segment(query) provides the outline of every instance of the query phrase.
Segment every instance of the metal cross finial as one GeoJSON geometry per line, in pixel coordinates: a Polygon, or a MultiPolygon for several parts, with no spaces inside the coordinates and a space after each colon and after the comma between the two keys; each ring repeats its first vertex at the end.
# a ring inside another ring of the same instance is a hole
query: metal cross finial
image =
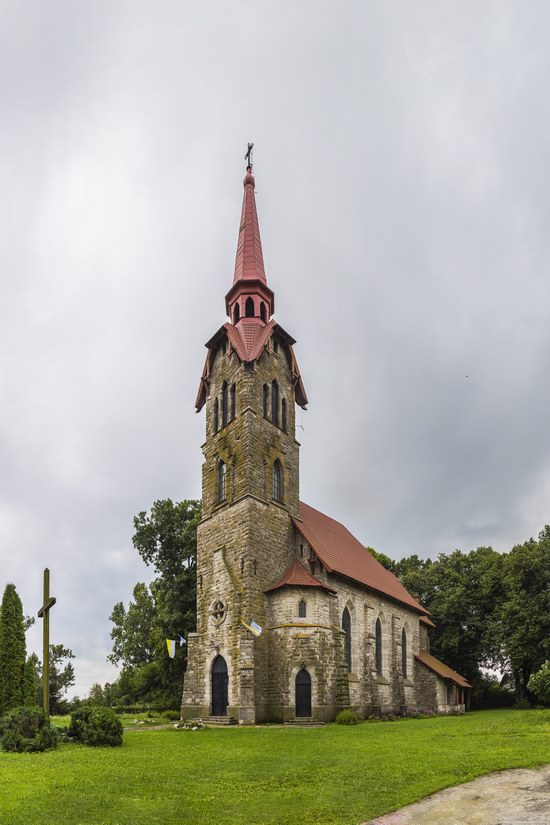
{"type": "Polygon", "coordinates": [[[247,152],[244,157],[245,160],[247,160],[247,168],[252,168],[253,162],[253,154],[252,156],[253,148],[254,144],[249,142],[248,145],[247,152]]]}

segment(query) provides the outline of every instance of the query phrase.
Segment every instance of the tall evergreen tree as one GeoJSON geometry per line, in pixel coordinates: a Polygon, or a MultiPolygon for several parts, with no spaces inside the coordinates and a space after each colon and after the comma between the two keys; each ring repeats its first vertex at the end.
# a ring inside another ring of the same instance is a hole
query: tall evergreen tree
{"type": "Polygon", "coordinates": [[[13,584],[7,584],[4,592],[0,612],[0,715],[14,708],[23,704],[24,673],[26,658],[25,630],[22,603],[13,584]]]}
{"type": "Polygon", "coordinates": [[[24,670],[23,689],[22,704],[27,707],[35,707],[38,703],[38,690],[39,684],[38,679],[38,675],[35,664],[36,657],[34,654],[26,660],[24,670]]]}

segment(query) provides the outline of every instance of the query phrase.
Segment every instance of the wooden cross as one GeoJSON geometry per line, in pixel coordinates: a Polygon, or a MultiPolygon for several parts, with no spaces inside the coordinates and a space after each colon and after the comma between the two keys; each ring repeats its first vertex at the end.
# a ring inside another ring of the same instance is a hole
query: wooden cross
{"type": "Polygon", "coordinates": [[[50,582],[50,572],[47,567],[44,571],[44,588],[43,605],[38,612],[38,617],[43,619],[43,709],[46,717],[49,717],[50,704],[49,683],[49,611],[55,605],[56,601],[55,597],[51,597],[49,592],[50,582]]]}
{"type": "Polygon", "coordinates": [[[248,143],[248,147],[247,152],[244,157],[247,162],[247,168],[252,168],[253,163],[252,156],[252,152],[254,144],[252,143],[248,143]]]}

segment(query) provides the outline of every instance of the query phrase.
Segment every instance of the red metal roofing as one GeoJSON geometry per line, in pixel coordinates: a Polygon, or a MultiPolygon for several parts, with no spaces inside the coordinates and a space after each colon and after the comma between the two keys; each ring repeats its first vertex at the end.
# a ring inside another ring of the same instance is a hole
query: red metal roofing
{"type": "Polygon", "coordinates": [[[325,589],[330,592],[335,592],[326,586],[308,571],[298,560],[294,560],[281,579],[264,591],[269,592],[284,586],[316,587],[325,589]]]}
{"type": "Polygon", "coordinates": [[[322,563],[329,573],[334,572],[345,576],[423,613],[428,612],[406,590],[397,577],[381,565],[349,531],[340,523],[300,501],[300,520],[293,519],[294,524],[315,552],[322,563]]]}
{"type": "Polygon", "coordinates": [[[259,280],[267,284],[264,266],[258,219],[254,194],[255,182],[251,170],[248,169],[244,181],[244,192],[235,266],[233,283],[243,279],[259,280]]]}
{"type": "Polygon", "coordinates": [[[205,404],[209,390],[210,374],[215,354],[217,349],[226,337],[242,362],[252,362],[258,360],[262,354],[272,334],[276,330],[281,341],[291,371],[296,403],[305,408],[308,402],[301,376],[292,346],[296,341],[278,324],[272,318],[266,325],[260,322],[256,323],[256,319],[241,319],[237,325],[225,323],[206,344],[208,350],[195,404],[198,413],[205,404]]]}
{"type": "Polygon", "coordinates": [[[421,650],[417,656],[415,653],[415,659],[442,678],[451,680],[461,687],[472,687],[466,679],[426,651],[421,650]]]}

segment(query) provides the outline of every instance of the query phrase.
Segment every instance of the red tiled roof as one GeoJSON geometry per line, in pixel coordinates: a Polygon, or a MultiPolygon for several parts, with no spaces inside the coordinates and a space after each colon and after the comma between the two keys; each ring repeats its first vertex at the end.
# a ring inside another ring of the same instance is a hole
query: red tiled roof
{"type": "Polygon", "coordinates": [[[426,624],[431,627],[435,628],[437,626],[426,616],[420,616],[420,621],[426,624]]]}
{"type": "Polygon", "coordinates": [[[294,560],[281,579],[264,591],[269,592],[287,585],[289,586],[312,587],[322,588],[330,592],[334,592],[308,571],[298,560],[294,560]]]}
{"type": "Polygon", "coordinates": [[[408,606],[423,613],[428,612],[406,590],[397,577],[381,565],[349,531],[340,523],[300,501],[300,510],[301,520],[293,519],[294,524],[315,552],[328,572],[341,574],[408,606]]]}
{"type": "Polygon", "coordinates": [[[258,219],[254,194],[255,182],[251,170],[247,170],[244,182],[244,193],[237,249],[233,283],[243,279],[259,280],[267,284],[264,266],[258,219]]]}
{"type": "Polygon", "coordinates": [[[442,678],[451,680],[460,687],[472,687],[467,680],[449,667],[427,652],[422,650],[418,655],[415,655],[415,659],[442,678]]]}
{"type": "Polygon", "coordinates": [[[195,404],[198,413],[205,404],[208,393],[210,380],[210,373],[217,348],[226,337],[242,362],[252,362],[258,360],[262,354],[272,334],[276,330],[283,346],[292,375],[296,403],[305,408],[308,402],[301,376],[292,346],[296,341],[272,318],[266,325],[257,319],[240,319],[238,324],[225,323],[207,343],[208,352],[203,370],[195,404]]]}

